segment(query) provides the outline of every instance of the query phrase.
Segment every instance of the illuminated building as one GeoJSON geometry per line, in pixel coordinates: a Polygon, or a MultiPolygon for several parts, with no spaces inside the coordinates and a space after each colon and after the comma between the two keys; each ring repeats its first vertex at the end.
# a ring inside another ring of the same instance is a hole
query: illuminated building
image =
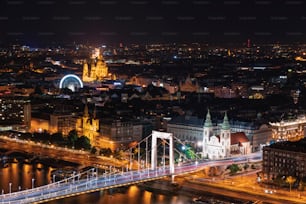
{"type": "Polygon", "coordinates": [[[24,98],[8,97],[4,97],[0,98],[0,126],[10,127],[10,129],[25,131],[29,131],[31,124],[31,107],[30,100],[24,98]]]}
{"type": "Polygon", "coordinates": [[[55,133],[60,132],[64,135],[68,135],[68,134],[70,131],[75,129],[76,123],[76,117],[75,117],[70,114],[51,114],[50,117],[49,131],[52,133],[55,133]]]}
{"type": "Polygon", "coordinates": [[[77,119],[76,124],[76,129],[80,135],[83,135],[89,138],[91,145],[100,148],[110,148],[114,150],[119,147],[125,146],[132,142],[139,141],[141,140],[143,132],[143,128],[142,124],[136,121],[131,121],[112,119],[108,118],[102,119],[96,117],[96,107],[92,112],[92,114],[90,114],[88,109],[88,105],[86,104],[84,109],[84,113],[82,117],[77,119]]]}
{"type": "Polygon", "coordinates": [[[108,141],[112,144],[110,148],[117,148],[123,145],[125,146],[133,142],[141,140],[143,132],[143,125],[140,123],[136,121],[116,120],[109,119],[107,120],[103,120],[101,123],[101,137],[96,141],[100,143],[100,147],[101,146],[103,146],[102,142],[104,141],[108,141]],[[99,141],[100,138],[100,142],[99,141]]]}
{"type": "Polygon", "coordinates": [[[287,141],[275,143],[269,146],[263,147],[263,166],[262,170],[264,175],[266,176],[268,180],[273,179],[279,176],[283,177],[284,176],[292,176],[296,178],[301,178],[306,177],[306,142],[304,138],[299,141],[291,142],[287,141]]]}
{"type": "Polygon", "coordinates": [[[244,132],[237,132],[235,133],[231,132],[231,128],[226,114],[225,114],[222,125],[213,125],[209,111],[208,111],[205,122],[201,119],[191,116],[177,117],[172,120],[168,122],[167,128],[167,132],[173,133],[175,137],[179,138],[183,142],[193,145],[197,149],[202,148],[203,156],[211,159],[224,158],[231,156],[229,155],[246,154],[251,153],[251,147],[250,142],[244,132]]]}
{"type": "Polygon", "coordinates": [[[253,152],[260,150],[262,146],[268,144],[271,140],[272,135],[272,131],[270,127],[266,124],[254,121],[250,122],[240,121],[231,121],[230,123],[232,132],[244,132],[251,142],[253,152]]]}
{"type": "Polygon", "coordinates": [[[30,132],[39,132],[48,131],[51,129],[49,128],[50,124],[49,119],[36,118],[32,117],[31,122],[31,127],[30,132]]]}
{"type": "Polygon", "coordinates": [[[88,64],[86,60],[83,66],[83,73],[82,80],[85,82],[89,82],[100,81],[104,79],[104,78],[108,76],[108,68],[102,54],[100,53],[100,49],[98,49],[96,48],[90,59],[89,63],[88,64]]]}
{"type": "Polygon", "coordinates": [[[224,158],[228,157],[232,155],[243,155],[251,153],[251,148],[249,139],[246,136],[244,132],[231,133],[231,129],[226,112],[219,131],[214,130],[211,119],[210,112],[208,111],[204,125],[203,132],[203,156],[209,158],[213,159],[224,158]]]}
{"type": "Polygon", "coordinates": [[[194,84],[191,79],[189,75],[184,82],[180,82],[179,87],[180,91],[185,92],[199,92],[200,87],[198,83],[197,82],[194,84]]]}
{"type": "Polygon", "coordinates": [[[76,129],[79,133],[80,131],[82,136],[83,135],[89,138],[91,145],[96,146],[96,141],[97,137],[99,134],[99,119],[96,118],[96,110],[94,110],[92,116],[89,115],[88,106],[86,103],[84,110],[84,113],[82,117],[78,119],[77,120],[76,125],[76,129]]]}
{"type": "Polygon", "coordinates": [[[290,141],[295,141],[305,137],[305,131],[304,131],[306,124],[306,118],[305,116],[301,116],[296,119],[286,120],[287,121],[282,120],[279,122],[270,122],[269,124],[271,125],[272,131],[272,139],[276,141],[285,141],[289,140],[290,141]]]}

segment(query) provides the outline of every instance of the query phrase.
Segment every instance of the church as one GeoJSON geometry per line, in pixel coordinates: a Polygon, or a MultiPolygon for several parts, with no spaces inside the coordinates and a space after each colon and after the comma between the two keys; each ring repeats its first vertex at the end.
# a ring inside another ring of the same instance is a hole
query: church
{"type": "Polygon", "coordinates": [[[94,110],[92,115],[89,114],[88,107],[87,103],[86,102],[84,109],[84,113],[82,117],[77,119],[76,124],[76,130],[83,135],[89,138],[91,145],[95,146],[96,144],[96,139],[98,135],[99,137],[99,119],[97,119],[96,114],[96,107],[94,110]]]}
{"type": "Polygon", "coordinates": [[[100,53],[100,49],[96,48],[89,61],[89,64],[86,60],[85,63],[83,65],[83,73],[82,78],[83,82],[89,82],[100,81],[104,79],[104,78],[108,76],[108,68],[102,54],[100,53]]]}
{"type": "Polygon", "coordinates": [[[209,110],[208,111],[203,129],[203,156],[210,159],[218,159],[225,158],[236,155],[243,155],[251,153],[251,147],[250,142],[244,132],[231,133],[231,129],[226,112],[225,115],[219,131],[215,131],[216,129],[212,124],[211,118],[209,110]]]}
{"type": "Polygon", "coordinates": [[[213,124],[211,118],[210,111],[208,110],[205,121],[203,118],[198,118],[194,116],[187,115],[185,116],[178,116],[170,120],[167,124],[167,132],[173,133],[173,135],[185,143],[189,144],[195,148],[197,152],[201,154],[203,158],[216,159],[226,158],[232,156],[245,155],[251,153],[251,146],[250,142],[248,138],[244,132],[234,132],[230,126],[227,114],[225,113],[222,123],[217,124],[213,124]]]}

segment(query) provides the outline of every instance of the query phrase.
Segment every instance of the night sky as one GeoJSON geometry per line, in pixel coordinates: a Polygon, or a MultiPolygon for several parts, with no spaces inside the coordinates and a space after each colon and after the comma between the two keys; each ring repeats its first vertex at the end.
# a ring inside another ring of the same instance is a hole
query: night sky
{"type": "Polygon", "coordinates": [[[306,42],[306,2],[302,0],[226,0],[222,1],[218,0],[104,0],[30,0],[1,0],[0,7],[0,42],[4,42],[19,39],[29,43],[52,42],[70,42],[74,41],[88,43],[98,42],[103,43],[115,43],[122,42],[127,43],[140,42],[144,43],[159,42],[207,42],[214,43],[245,42],[250,39],[254,42],[306,42]]]}

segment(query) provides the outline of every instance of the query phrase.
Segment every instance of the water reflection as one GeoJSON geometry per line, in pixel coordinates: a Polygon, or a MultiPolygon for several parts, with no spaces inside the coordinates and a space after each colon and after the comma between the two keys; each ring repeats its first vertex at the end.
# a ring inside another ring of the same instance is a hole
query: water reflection
{"type": "Polygon", "coordinates": [[[35,186],[39,186],[44,185],[51,182],[50,178],[51,172],[53,169],[40,163],[28,164],[21,162],[17,162],[19,163],[8,163],[5,167],[1,168],[0,169],[0,189],[4,191],[5,193],[9,192],[9,183],[12,183],[11,188],[12,192],[18,191],[19,190],[28,189],[32,188],[32,184],[35,186]],[[34,180],[33,184],[32,179],[34,179],[34,180]]]}
{"type": "Polygon", "coordinates": [[[136,186],[127,187],[127,192],[123,193],[116,192],[116,190],[110,191],[102,191],[94,193],[79,196],[56,201],[49,202],[48,204],[85,204],[83,203],[90,204],[185,204],[190,202],[190,198],[182,195],[175,196],[158,194],[159,193],[154,193],[142,190],[136,186]]]}
{"type": "MultiPolygon", "coordinates": [[[[170,204],[187,203],[191,200],[188,197],[181,195],[176,196],[159,194],[160,193],[154,193],[141,189],[136,186],[128,186],[130,187],[125,187],[92,193],[50,202],[48,203],[51,204],[118,204],[170,204]]],[[[32,188],[32,179],[34,179],[34,186],[39,186],[51,183],[51,172],[55,169],[50,166],[39,163],[35,163],[31,164],[22,162],[16,162],[12,163],[8,163],[5,168],[0,168],[0,194],[3,189],[4,193],[9,193],[9,183],[12,183],[11,188],[12,192],[19,191],[19,185],[21,190],[32,188]]]]}

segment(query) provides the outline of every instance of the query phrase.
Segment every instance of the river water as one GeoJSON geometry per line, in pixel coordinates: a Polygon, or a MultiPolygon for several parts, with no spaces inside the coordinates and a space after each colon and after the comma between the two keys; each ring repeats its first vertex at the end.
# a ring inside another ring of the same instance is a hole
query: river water
{"type": "MultiPolygon", "coordinates": [[[[142,189],[136,186],[132,186],[124,188],[97,192],[60,200],[49,202],[49,204],[118,204],[183,204],[188,203],[191,199],[190,197],[182,195],[166,195],[158,193],[153,193],[142,189]]],[[[51,167],[40,163],[28,164],[21,162],[7,163],[4,168],[3,165],[0,169],[0,193],[4,192],[5,193],[14,192],[20,190],[29,189],[33,186],[39,186],[44,185],[51,182],[51,171],[55,169],[51,167]]]]}
{"type": "MultiPolygon", "coordinates": [[[[197,195],[189,194],[179,194],[163,193],[160,191],[151,192],[135,185],[133,186],[125,187],[117,189],[107,190],[78,196],[54,201],[48,202],[48,204],[187,204],[197,195]]],[[[44,185],[52,182],[52,178],[51,173],[55,168],[45,164],[39,163],[33,163],[33,164],[15,160],[14,162],[6,163],[5,166],[1,165],[0,170],[0,193],[5,193],[14,192],[20,190],[29,189],[33,187],[44,185]]],[[[218,203],[230,203],[228,202],[224,202],[218,201],[218,203]]]]}

